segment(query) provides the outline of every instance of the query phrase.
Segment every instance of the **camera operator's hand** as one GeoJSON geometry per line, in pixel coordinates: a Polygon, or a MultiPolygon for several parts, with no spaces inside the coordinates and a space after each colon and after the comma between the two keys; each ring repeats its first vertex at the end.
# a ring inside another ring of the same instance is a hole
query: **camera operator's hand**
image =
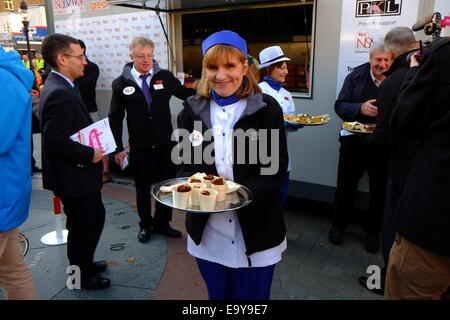
{"type": "Polygon", "coordinates": [[[374,104],[376,103],[376,99],[372,99],[363,103],[360,108],[360,113],[363,115],[367,116],[374,117],[378,115],[378,109],[374,104]]]}
{"type": "Polygon", "coordinates": [[[410,62],[410,66],[411,68],[416,67],[418,67],[420,64],[417,58],[417,55],[419,54],[415,54],[411,57],[410,62]]]}

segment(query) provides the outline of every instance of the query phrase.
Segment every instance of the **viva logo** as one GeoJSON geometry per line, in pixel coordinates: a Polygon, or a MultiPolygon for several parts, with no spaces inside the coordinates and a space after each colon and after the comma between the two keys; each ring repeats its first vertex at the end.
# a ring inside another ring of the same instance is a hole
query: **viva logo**
{"type": "Polygon", "coordinates": [[[94,129],[90,131],[89,136],[89,146],[95,148],[99,149],[104,150],[104,149],[100,140],[99,137],[102,133],[103,132],[100,132],[96,129],[94,129]]]}
{"type": "Polygon", "coordinates": [[[73,7],[85,6],[84,5],[84,0],[53,0],[54,4],[58,7],[56,8],[63,9],[73,7]]]}

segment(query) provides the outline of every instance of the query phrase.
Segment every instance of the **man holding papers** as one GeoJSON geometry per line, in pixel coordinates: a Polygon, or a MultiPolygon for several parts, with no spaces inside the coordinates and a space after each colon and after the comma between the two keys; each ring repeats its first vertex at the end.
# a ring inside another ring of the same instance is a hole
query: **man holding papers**
{"type": "Polygon", "coordinates": [[[110,285],[110,279],[101,277],[96,274],[105,270],[107,265],[105,261],[94,262],[94,253],[104,226],[105,210],[101,197],[102,177],[102,162],[103,150],[73,141],[70,137],[86,127],[90,126],[93,122],[74,83],[75,79],[83,75],[86,58],[77,40],[71,37],[60,34],[53,34],[45,38],[42,45],[42,53],[45,61],[51,66],[52,70],[48,76],[40,100],[41,105],[40,114],[42,134],[43,176],[44,188],[53,191],[55,195],[61,198],[67,218],[66,226],[69,231],[67,252],[70,265],[75,265],[79,267],[81,272],[81,287],[85,289],[104,289],[110,285]]]}

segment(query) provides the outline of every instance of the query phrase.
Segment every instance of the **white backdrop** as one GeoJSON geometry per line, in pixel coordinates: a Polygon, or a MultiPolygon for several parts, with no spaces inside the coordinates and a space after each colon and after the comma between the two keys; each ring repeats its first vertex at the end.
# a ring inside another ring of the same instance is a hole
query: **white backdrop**
{"type": "MultiPolygon", "coordinates": [[[[379,3],[388,3],[384,9],[387,12],[381,13],[375,8],[371,8],[373,13],[369,14],[365,10],[359,11],[357,9],[367,9],[366,4],[372,1],[348,0],[343,0],[342,12],[341,33],[339,56],[337,86],[336,96],[338,95],[342,87],[345,77],[351,72],[353,68],[368,61],[369,57],[369,50],[373,43],[378,40],[383,38],[386,33],[392,28],[402,26],[410,27],[416,22],[418,14],[419,0],[403,0],[379,1],[379,3]]],[[[449,2],[449,0],[443,0],[443,2],[449,2]]]]}
{"type": "MultiPolygon", "coordinates": [[[[55,21],[55,32],[66,34],[84,41],[86,45],[86,52],[89,59],[97,64],[100,69],[100,75],[97,85],[97,90],[110,90],[112,81],[122,73],[123,66],[130,61],[128,46],[133,38],[139,36],[144,36],[150,38],[155,44],[155,59],[163,69],[167,69],[168,61],[167,42],[157,14],[153,11],[148,10],[144,10],[140,12],[83,18],[74,16],[66,20],[55,21]]],[[[161,18],[166,28],[166,14],[161,12],[161,18]]]]}

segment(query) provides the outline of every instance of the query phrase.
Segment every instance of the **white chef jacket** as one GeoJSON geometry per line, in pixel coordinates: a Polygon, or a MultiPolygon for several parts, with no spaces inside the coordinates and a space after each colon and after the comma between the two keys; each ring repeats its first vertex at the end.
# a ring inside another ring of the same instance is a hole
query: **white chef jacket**
{"type": "MultiPolygon", "coordinates": [[[[295,115],[295,105],[292,96],[288,91],[283,88],[277,91],[270,86],[266,81],[258,83],[263,93],[265,93],[273,97],[278,102],[282,109],[284,115],[295,115]]],[[[290,155],[289,159],[287,171],[290,172],[291,170],[291,166],[290,155]]],[[[286,130],[286,134],[290,131],[286,130]]]]}

